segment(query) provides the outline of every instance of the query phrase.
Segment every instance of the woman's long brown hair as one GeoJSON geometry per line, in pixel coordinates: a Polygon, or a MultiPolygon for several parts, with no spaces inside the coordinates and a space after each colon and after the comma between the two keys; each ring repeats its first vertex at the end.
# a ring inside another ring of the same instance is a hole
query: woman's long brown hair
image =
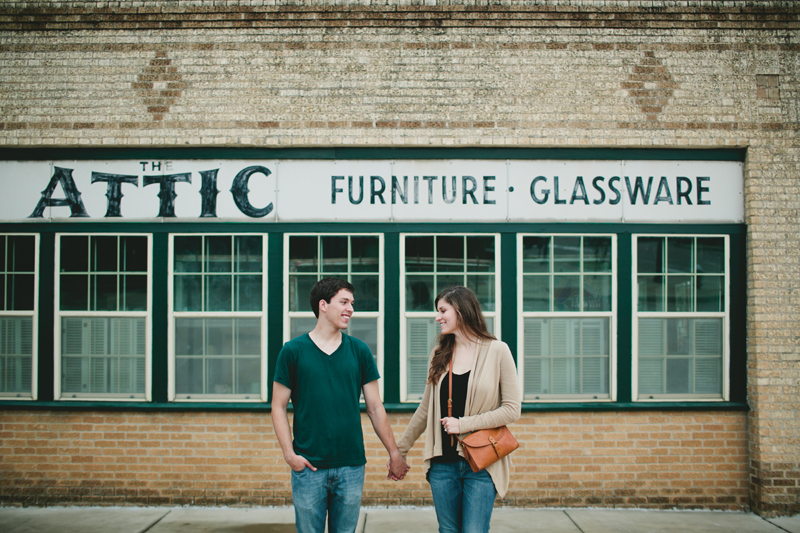
{"type": "MultiPolygon", "coordinates": [[[[497,338],[489,332],[478,300],[474,292],[464,286],[454,286],[445,289],[436,296],[435,303],[435,308],[438,312],[438,302],[443,300],[452,306],[458,315],[458,327],[465,336],[478,340],[493,340],[497,338]]],[[[432,384],[436,384],[440,376],[447,371],[452,357],[456,342],[455,334],[443,335],[439,333],[438,343],[431,361],[428,382],[432,384]]]]}

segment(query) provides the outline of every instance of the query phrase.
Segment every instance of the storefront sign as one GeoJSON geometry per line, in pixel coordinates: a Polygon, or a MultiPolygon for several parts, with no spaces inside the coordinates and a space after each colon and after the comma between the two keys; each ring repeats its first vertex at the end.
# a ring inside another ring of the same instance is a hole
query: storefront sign
{"type": "Polygon", "coordinates": [[[329,221],[412,222],[439,221],[466,222],[669,222],[740,223],[744,221],[743,170],[740,162],[696,161],[418,160],[194,160],[148,161],[117,160],[105,161],[0,162],[0,220],[7,221],[110,221],[201,220],[274,222],[329,221]]]}

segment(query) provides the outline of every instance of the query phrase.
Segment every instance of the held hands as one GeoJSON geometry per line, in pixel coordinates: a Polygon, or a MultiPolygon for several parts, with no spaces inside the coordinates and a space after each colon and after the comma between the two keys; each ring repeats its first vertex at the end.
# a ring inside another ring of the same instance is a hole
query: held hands
{"type": "Polygon", "coordinates": [[[394,452],[390,454],[390,458],[387,464],[388,473],[386,479],[397,481],[402,480],[410,469],[410,468],[405,459],[399,452],[394,452]]]}
{"type": "Polygon", "coordinates": [[[460,434],[460,421],[458,418],[446,417],[440,420],[444,428],[446,434],[456,435],[460,434]]]}

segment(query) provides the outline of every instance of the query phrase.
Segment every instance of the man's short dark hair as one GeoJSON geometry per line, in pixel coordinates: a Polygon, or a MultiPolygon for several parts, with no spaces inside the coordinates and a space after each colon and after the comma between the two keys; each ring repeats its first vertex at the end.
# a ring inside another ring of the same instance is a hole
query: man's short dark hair
{"type": "Polygon", "coordinates": [[[325,300],[328,304],[340,290],[345,289],[354,294],[355,290],[353,285],[347,281],[339,278],[328,277],[322,279],[315,283],[310,292],[310,302],[311,308],[317,318],[319,317],[319,300],[325,300]]]}

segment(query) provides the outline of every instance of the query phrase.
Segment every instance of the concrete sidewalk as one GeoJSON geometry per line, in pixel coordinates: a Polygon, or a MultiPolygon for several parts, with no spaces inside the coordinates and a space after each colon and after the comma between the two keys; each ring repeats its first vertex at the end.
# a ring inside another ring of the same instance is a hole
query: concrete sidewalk
{"type": "MultiPolygon", "coordinates": [[[[236,533],[288,533],[295,532],[293,508],[288,508],[124,507],[81,507],[13,508],[0,508],[0,530],[4,533],[236,533]]],[[[491,533],[516,533],[540,531],[550,533],[677,533],[699,532],[710,533],[800,533],[800,515],[790,518],[764,519],[752,513],[697,511],[612,510],[599,509],[494,509],[491,533]]],[[[357,533],[381,533],[398,532],[421,533],[438,531],[433,508],[413,508],[393,509],[363,508],[357,533]]]]}

